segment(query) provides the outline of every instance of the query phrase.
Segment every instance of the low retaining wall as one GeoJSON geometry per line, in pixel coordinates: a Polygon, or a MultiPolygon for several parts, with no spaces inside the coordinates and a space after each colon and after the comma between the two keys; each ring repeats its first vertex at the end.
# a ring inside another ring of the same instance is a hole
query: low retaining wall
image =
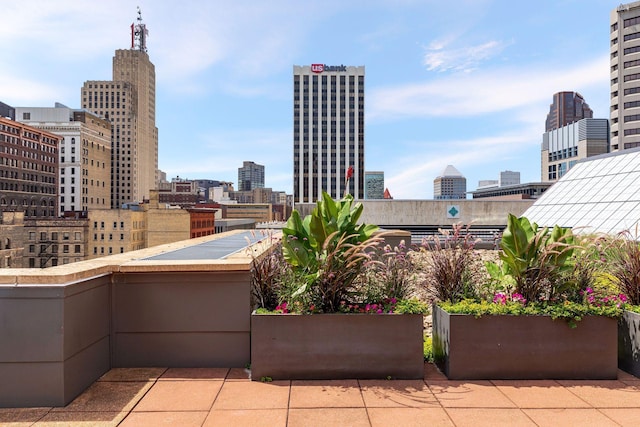
{"type": "Polygon", "coordinates": [[[268,240],[252,246],[251,253],[242,251],[218,260],[188,260],[152,261],[143,259],[178,248],[193,246],[206,240],[195,240],[41,270],[29,269],[0,269],[0,403],[0,407],[65,406],[112,367],[160,366],[165,367],[244,367],[250,360],[250,267],[253,256],[258,256],[270,247],[268,240]]]}

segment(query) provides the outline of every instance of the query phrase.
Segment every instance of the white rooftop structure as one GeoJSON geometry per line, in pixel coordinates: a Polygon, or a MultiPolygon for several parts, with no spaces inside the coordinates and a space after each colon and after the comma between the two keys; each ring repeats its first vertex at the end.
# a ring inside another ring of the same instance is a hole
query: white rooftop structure
{"type": "Polygon", "coordinates": [[[445,169],[437,176],[440,177],[461,177],[463,176],[460,171],[458,171],[455,167],[451,165],[447,165],[445,169]]]}
{"type": "Polygon", "coordinates": [[[612,153],[588,158],[578,163],[540,197],[523,215],[540,226],[551,226],[556,225],[573,228],[576,233],[605,233],[612,234],[628,230],[635,236],[640,220],[640,147],[616,153],[612,153]]]}

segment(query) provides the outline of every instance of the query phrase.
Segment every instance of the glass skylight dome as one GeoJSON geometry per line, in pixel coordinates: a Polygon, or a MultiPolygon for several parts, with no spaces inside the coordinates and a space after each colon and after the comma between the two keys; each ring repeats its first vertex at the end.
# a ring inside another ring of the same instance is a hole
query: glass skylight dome
{"type": "Polygon", "coordinates": [[[591,157],[583,160],[572,167],[569,172],[543,194],[523,215],[540,226],[551,227],[555,225],[572,228],[576,233],[601,233],[614,234],[623,231],[630,231],[632,235],[637,236],[640,219],[640,147],[620,152],[591,157]]]}

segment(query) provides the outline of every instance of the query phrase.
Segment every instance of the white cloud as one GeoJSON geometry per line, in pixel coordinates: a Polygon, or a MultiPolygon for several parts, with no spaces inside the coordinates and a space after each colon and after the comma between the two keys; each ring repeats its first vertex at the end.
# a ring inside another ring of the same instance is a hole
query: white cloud
{"type": "Polygon", "coordinates": [[[58,86],[50,86],[33,80],[13,77],[8,78],[0,68],[0,87],[1,101],[13,106],[26,106],[31,104],[35,105],[52,103],[51,100],[60,100],[64,99],[63,94],[58,86]]]}
{"type": "Polygon", "coordinates": [[[489,164],[507,160],[516,152],[521,156],[525,147],[539,144],[539,133],[533,127],[520,132],[462,140],[434,141],[425,141],[421,145],[425,147],[421,150],[412,150],[411,156],[399,159],[389,160],[388,165],[385,169],[385,186],[389,188],[392,195],[395,199],[410,198],[431,198],[433,194],[433,181],[446,165],[453,164],[467,179],[467,185],[468,191],[476,187],[470,178],[470,173],[485,164],[489,164]]]}
{"type": "Polygon", "coordinates": [[[594,85],[601,85],[608,81],[608,58],[604,56],[586,63],[570,63],[570,68],[562,70],[561,65],[551,64],[534,66],[524,65],[520,68],[497,68],[478,73],[450,75],[425,82],[372,89],[368,99],[369,107],[368,120],[372,121],[414,117],[460,117],[481,115],[514,109],[542,102],[549,103],[553,93],[565,90],[579,91],[594,85]]]}
{"type": "Polygon", "coordinates": [[[447,40],[436,40],[430,44],[424,57],[423,62],[429,71],[456,71],[469,72],[475,70],[480,63],[500,53],[509,44],[504,42],[494,40],[478,45],[452,49],[445,49],[450,42],[447,40]]]}

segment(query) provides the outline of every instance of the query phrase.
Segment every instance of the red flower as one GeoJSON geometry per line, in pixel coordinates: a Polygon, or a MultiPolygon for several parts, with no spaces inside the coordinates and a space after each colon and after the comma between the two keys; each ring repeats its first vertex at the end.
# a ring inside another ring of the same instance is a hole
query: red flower
{"type": "Polygon", "coordinates": [[[349,166],[346,173],[346,180],[348,180],[352,178],[354,171],[354,170],[353,166],[349,166]]]}

